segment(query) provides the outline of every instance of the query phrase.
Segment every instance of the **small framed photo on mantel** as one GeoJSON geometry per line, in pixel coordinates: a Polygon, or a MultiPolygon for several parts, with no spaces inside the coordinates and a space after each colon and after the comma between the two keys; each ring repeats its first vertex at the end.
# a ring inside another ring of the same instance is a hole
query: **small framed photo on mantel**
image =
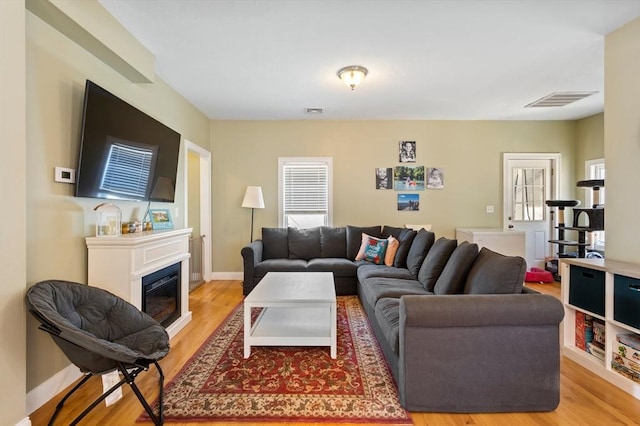
{"type": "Polygon", "coordinates": [[[168,209],[150,209],[149,214],[151,219],[153,230],[168,229],[173,229],[173,224],[170,212],[168,209]]]}

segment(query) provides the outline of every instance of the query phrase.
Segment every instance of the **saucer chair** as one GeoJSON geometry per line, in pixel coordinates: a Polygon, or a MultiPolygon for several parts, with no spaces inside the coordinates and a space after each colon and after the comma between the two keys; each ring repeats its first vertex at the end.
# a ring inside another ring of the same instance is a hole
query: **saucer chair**
{"type": "Polygon", "coordinates": [[[87,407],[71,424],[75,425],[103,400],[125,383],[129,385],[155,425],[163,425],[163,388],[164,376],[161,368],[157,361],[163,358],[169,351],[169,337],[165,329],[155,320],[124,300],[105,290],[67,281],[51,280],[37,283],[28,290],[26,296],[27,307],[31,313],[41,324],[39,328],[49,334],[71,362],[85,374],[84,378],[61,400],[49,422],[51,426],[66,400],[94,375],[101,375],[117,369],[123,376],[121,380],[87,407]],[[148,370],[151,364],[155,365],[159,373],[159,409],[156,415],[134,382],[139,373],[148,370]]]}

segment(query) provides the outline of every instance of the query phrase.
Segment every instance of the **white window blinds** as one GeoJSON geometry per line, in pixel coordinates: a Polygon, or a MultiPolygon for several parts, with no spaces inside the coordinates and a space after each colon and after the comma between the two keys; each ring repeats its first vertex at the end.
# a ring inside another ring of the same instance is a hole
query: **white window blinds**
{"type": "Polygon", "coordinates": [[[284,210],[285,214],[327,214],[328,210],[328,168],[326,164],[322,163],[293,163],[284,165],[284,210]]]}
{"type": "Polygon", "coordinates": [[[331,158],[308,157],[310,158],[279,158],[279,172],[280,224],[285,227],[289,226],[303,228],[331,224],[331,194],[332,188],[331,171],[331,158]]]}

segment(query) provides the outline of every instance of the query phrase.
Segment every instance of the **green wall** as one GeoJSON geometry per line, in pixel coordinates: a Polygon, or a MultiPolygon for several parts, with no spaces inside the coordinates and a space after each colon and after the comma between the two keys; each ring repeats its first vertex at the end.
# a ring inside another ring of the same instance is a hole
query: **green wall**
{"type": "MultiPolygon", "coordinates": [[[[95,216],[93,208],[104,200],[73,197],[74,185],[53,182],[54,166],[76,168],[85,80],[90,79],[180,133],[182,137],[205,148],[209,148],[210,120],[160,79],[156,77],[153,83],[133,83],[74,42],[28,11],[23,11],[26,16],[26,88],[27,140],[26,144],[28,167],[26,199],[27,207],[27,286],[46,279],[63,279],[85,283],[87,279],[87,251],[84,237],[94,235],[95,216]]],[[[68,365],[67,359],[55,346],[48,335],[38,330],[36,321],[27,317],[27,392],[32,390],[68,365]]],[[[184,182],[182,178],[186,155],[183,143],[181,148],[176,197],[176,203],[152,203],[153,208],[171,208],[176,226],[183,226],[185,206],[184,182]]],[[[146,208],[146,203],[116,201],[123,213],[123,221],[141,220],[146,208]]]]}
{"type": "Polygon", "coordinates": [[[255,212],[255,233],[259,238],[261,227],[278,227],[278,165],[278,157],[333,156],[334,195],[333,200],[334,226],[384,224],[398,226],[409,223],[432,224],[435,235],[453,237],[457,227],[502,227],[502,154],[506,152],[559,152],[562,156],[560,193],[562,197],[573,197],[575,183],[576,121],[278,121],[226,121],[214,120],[211,129],[213,168],[213,270],[217,272],[242,271],[240,250],[250,239],[250,209],[241,208],[242,198],[247,185],[263,186],[266,208],[255,212]],[[375,190],[375,167],[393,167],[398,165],[398,141],[415,140],[417,144],[417,165],[443,168],[445,173],[445,189],[420,191],[420,212],[398,212],[396,208],[397,192],[375,190]],[[484,213],[486,205],[495,205],[495,214],[484,213]]]}
{"type": "Polygon", "coordinates": [[[26,189],[27,164],[26,159],[25,74],[25,23],[24,0],[0,1],[0,152],[0,195],[3,205],[0,215],[0,417],[0,424],[14,425],[26,418],[25,400],[27,363],[26,358],[26,311],[24,303],[26,284],[26,189]]]}

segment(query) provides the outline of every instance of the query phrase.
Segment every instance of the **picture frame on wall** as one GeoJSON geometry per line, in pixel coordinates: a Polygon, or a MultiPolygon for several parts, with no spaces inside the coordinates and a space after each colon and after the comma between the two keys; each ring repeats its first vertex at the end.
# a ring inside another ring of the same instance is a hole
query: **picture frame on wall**
{"type": "Polygon", "coordinates": [[[441,168],[435,167],[427,168],[427,186],[426,184],[427,189],[444,189],[444,170],[441,168]]]}
{"type": "Polygon", "coordinates": [[[416,162],[416,141],[399,141],[399,163],[412,163],[416,162]]]}
{"type": "Polygon", "coordinates": [[[420,198],[419,194],[406,193],[402,193],[397,195],[397,211],[419,211],[420,203],[420,198]]]}
{"type": "Polygon", "coordinates": [[[169,209],[149,209],[149,215],[151,219],[152,226],[154,230],[165,229],[173,229],[173,223],[171,215],[169,209]]]}
{"type": "Polygon", "coordinates": [[[390,168],[381,168],[375,168],[376,178],[376,189],[381,190],[389,190],[393,189],[393,169],[389,167],[390,168]]]}
{"type": "Polygon", "coordinates": [[[399,191],[423,191],[425,188],[425,166],[396,166],[394,169],[394,190],[399,191]]]}

